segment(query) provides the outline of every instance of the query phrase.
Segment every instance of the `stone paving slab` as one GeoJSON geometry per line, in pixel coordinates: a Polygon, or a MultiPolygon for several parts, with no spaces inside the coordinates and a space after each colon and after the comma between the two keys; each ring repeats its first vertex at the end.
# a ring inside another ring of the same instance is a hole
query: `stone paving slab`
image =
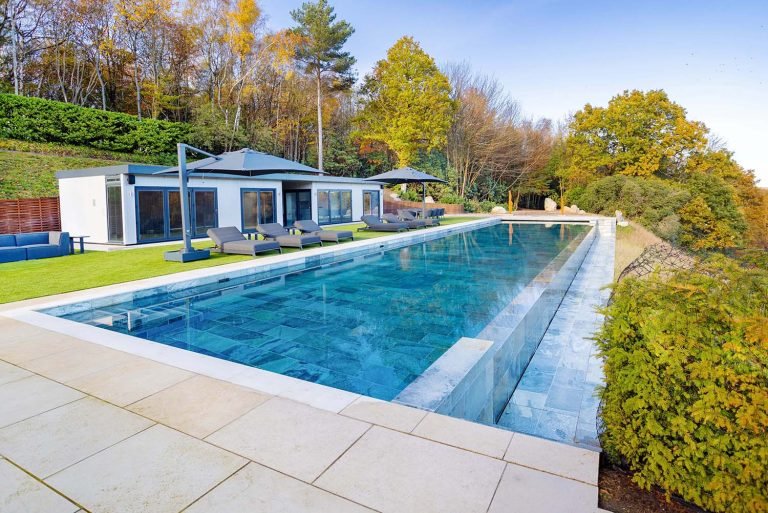
{"type": "Polygon", "coordinates": [[[184,513],[315,513],[319,512],[340,513],[364,513],[374,511],[255,463],[250,463],[231,477],[186,509],[184,513]]]}
{"type": "Polygon", "coordinates": [[[307,482],[312,482],[362,435],[371,425],[366,423],[321,410],[283,398],[273,398],[205,439],[211,443],[242,455],[262,464],[307,482]]]}
{"type": "Polygon", "coordinates": [[[32,373],[24,369],[6,362],[0,361],[0,385],[21,379],[32,375],[32,373]]]}
{"type": "Polygon", "coordinates": [[[77,400],[83,398],[85,395],[73,389],[36,375],[33,375],[22,379],[10,382],[0,386],[0,428],[10,425],[28,418],[77,400]]]}
{"type": "Polygon", "coordinates": [[[87,347],[78,347],[24,362],[25,368],[63,383],[92,374],[136,358],[127,353],[88,343],[87,347]]]}
{"type": "Polygon", "coordinates": [[[364,396],[360,396],[357,400],[341,411],[341,414],[350,417],[396,430],[410,433],[427,414],[427,412],[413,408],[364,396]]]}
{"type": "Polygon", "coordinates": [[[594,512],[598,501],[598,487],[576,481],[560,478],[556,476],[525,467],[512,464],[508,464],[488,513],[511,513],[515,512],[536,513],[551,513],[594,512]]]}
{"type": "Polygon", "coordinates": [[[163,426],[156,425],[87,459],[48,478],[46,482],[93,512],[148,513],[165,513],[178,512],[230,476],[247,463],[245,459],[163,426]]]}
{"type": "Polygon", "coordinates": [[[469,450],[497,458],[503,457],[509,444],[513,437],[513,433],[505,431],[492,427],[438,414],[429,413],[414,430],[413,434],[439,442],[469,450]]]}
{"type": "Polygon", "coordinates": [[[533,468],[571,479],[580,481],[597,486],[599,462],[599,453],[595,451],[562,444],[557,444],[540,438],[519,433],[515,433],[504,456],[505,461],[533,468]]]}
{"type": "Polygon", "coordinates": [[[11,513],[73,513],[78,511],[79,507],[69,501],[6,460],[0,458],[0,511],[11,513]]]}
{"type": "Polygon", "coordinates": [[[504,467],[503,463],[498,460],[441,444],[432,443],[421,438],[378,427],[374,427],[317,480],[317,486],[349,498],[361,504],[383,512],[404,513],[462,513],[485,512],[490,503],[504,467]]]}
{"type": "Polygon", "coordinates": [[[126,362],[68,381],[67,384],[82,391],[100,398],[119,406],[126,406],[191,377],[192,373],[173,367],[141,358],[135,357],[126,362]]]}
{"type": "Polygon", "coordinates": [[[129,406],[128,409],[198,438],[203,438],[233,421],[267,400],[270,396],[242,387],[204,376],[195,376],[156,393],[129,406]],[[200,405],[204,405],[204,412],[200,411],[200,405]]]}
{"type": "Polygon", "coordinates": [[[71,349],[86,347],[86,343],[69,336],[36,328],[32,330],[23,330],[21,334],[16,334],[15,330],[10,333],[5,333],[0,341],[0,358],[10,363],[19,364],[34,359],[62,352],[71,349]]]}
{"type": "Polygon", "coordinates": [[[44,478],[84,459],[151,426],[151,421],[93,398],[86,397],[4,428],[0,430],[0,452],[24,468],[38,476],[44,478]]]}

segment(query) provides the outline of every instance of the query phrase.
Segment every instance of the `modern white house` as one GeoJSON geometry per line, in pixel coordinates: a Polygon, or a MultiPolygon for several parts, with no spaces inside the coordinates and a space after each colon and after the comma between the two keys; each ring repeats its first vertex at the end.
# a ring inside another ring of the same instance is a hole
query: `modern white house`
{"type": "MultiPolygon", "coordinates": [[[[235,226],[245,233],[255,233],[257,224],[277,222],[289,227],[297,220],[311,219],[322,225],[357,222],[365,214],[380,215],[382,207],[381,184],[357,178],[329,176],[316,169],[248,149],[222,154],[216,173],[206,170],[207,159],[189,164],[189,185],[191,228],[194,237],[206,237],[206,230],[212,227],[235,226]],[[251,174],[228,174],[220,169],[236,159],[240,168],[258,162],[259,169],[253,169],[251,174]]],[[[182,228],[178,172],[175,168],[138,164],[125,164],[112,166],[60,171],[56,174],[59,185],[62,229],[74,235],[87,235],[87,243],[126,245],[178,240],[182,239],[182,228]]]]}

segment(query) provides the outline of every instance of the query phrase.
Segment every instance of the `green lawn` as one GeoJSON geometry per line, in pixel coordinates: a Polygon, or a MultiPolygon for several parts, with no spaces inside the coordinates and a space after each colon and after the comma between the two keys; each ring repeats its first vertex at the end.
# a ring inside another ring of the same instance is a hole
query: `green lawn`
{"type": "MultiPolygon", "coordinates": [[[[238,255],[223,255],[212,252],[211,259],[183,264],[164,261],[163,254],[166,250],[181,248],[181,244],[170,246],[161,246],[106,252],[94,251],[62,257],[0,264],[0,303],[5,303],[125,282],[185,271],[248,260],[253,257],[238,255]]],[[[347,226],[332,227],[329,229],[356,231],[355,238],[359,240],[391,235],[390,233],[374,232],[356,232],[362,224],[347,226]]],[[[454,224],[476,219],[472,217],[453,217],[443,219],[442,225],[454,224]]],[[[206,240],[195,242],[196,247],[210,247],[212,242],[206,240]]],[[[274,252],[256,256],[257,260],[274,252]]],[[[297,251],[288,248],[285,252],[297,251]]]]}

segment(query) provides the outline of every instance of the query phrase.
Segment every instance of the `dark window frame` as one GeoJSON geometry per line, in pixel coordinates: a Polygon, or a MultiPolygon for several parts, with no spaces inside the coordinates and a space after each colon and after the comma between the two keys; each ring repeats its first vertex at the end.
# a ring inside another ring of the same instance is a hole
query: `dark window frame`
{"type": "MultiPolygon", "coordinates": [[[[178,192],[181,190],[177,187],[157,186],[134,186],[134,197],[136,236],[137,244],[146,243],[165,242],[183,240],[183,233],[178,237],[170,237],[170,203],[169,196],[170,192],[178,192]],[[139,193],[143,191],[163,192],[163,214],[164,234],[164,238],[142,239],[141,234],[139,208],[139,193]]],[[[198,191],[209,192],[214,192],[214,214],[215,226],[218,227],[219,218],[218,199],[218,189],[214,187],[189,187],[188,190],[190,197],[190,228],[193,239],[206,238],[208,234],[200,235],[195,235],[195,213],[196,205],[194,193],[198,191]]]]}
{"type": "Polygon", "coordinates": [[[111,176],[105,176],[105,193],[106,201],[107,223],[107,241],[110,243],[117,243],[124,244],[125,240],[125,223],[123,203],[123,190],[122,175],[115,175],[111,176]],[[119,208],[117,211],[119,214],[119,230],[120,234],[119,238],[113,238],[111,228],[113,223],[116,219],[112,218],[110,207],[110,189],[117,189],[119,192],[119,208]]]}
{"type": "Polygon", "coordinates": [[[377,202],[377,210],[376,214],[369,214],[371,215],[375,215],[380,218],[382,209],[381,200],[381,189],[375,190],[368,189],[362,191],[363,199],[363,215],[369,215],[365,210],[365,194],[376,193],[378,201],[377,202]]]}
{"type": "MultiPolygon", "coordinates": [[[[245,225],[244,198],[246,192],[254,192],[258,193],[265,192],[272,192],[272,198],[273,222],[277,222],[278,217],[277,212],[277,188],[240,188],[240,209],[241,233],[256,233],[256,229],[247,229],[245,225]]],[[[260,195],[257,195],[257,211],[260,210],[261,200],[260,195]]]]}
{"type": "Polygon", "coordinates": [[[352,198],[353,189],[317,189],[316,212],[317,214],[318,224],[321,224],[320,211],[321,206],[319,197],[320,193],[327,193],[327,207],[329,214],[329,223],[321,223],[325,225],[344,224],[353,222],[354,217],[352,213],[352,207],[353,203],[352,198]],[[350,212],[348,220],[344,219],[335,222],[330,214],[331,206],[330,194],[334,192],[345,193],[349,193],[350,205],[350,212]]]}

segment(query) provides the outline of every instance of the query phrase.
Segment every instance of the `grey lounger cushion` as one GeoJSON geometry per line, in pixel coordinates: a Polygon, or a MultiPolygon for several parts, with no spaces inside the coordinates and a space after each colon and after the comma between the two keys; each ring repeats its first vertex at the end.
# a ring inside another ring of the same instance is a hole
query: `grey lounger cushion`
{"type": "Polygon", "coordinates": [[[398,215],[402,218],[407,222],[416,221],[422,223],[421,226],[432,226],[439,225],[439,222],[432,219],[417,219],[411,210],[398,210],[398,215]]]}
{"type": "Polygon", "coordinates": [[[405,223],[409,229],[414,229],[426,227],[426,223],[422,220],[412,219],[401,219],[394,214],[389,213],[383,215],[382,219],[388,223],[405,223]]]}
{"type": "Polygon", "coordinates": [[[370,215],[365,215],[361,217],[361,221],[367,225],[360,230],[378,231],[393,232],[408,231],[408,225],[404,223],[386,223],[384,222],[376,216],[370,215]]]}
{"type": "Polygon", "coordinates": [[[280,245],[277,242],[269,240],[249,240],[235,227],[223,227],[221,228],[213,228],[207,230],[207,235],[214,241],[220,253],[235,254],[254,255],[257,253],[268,251],[275,251],[282,252],[280,245]]]}
{"type": "Polygon", "coordinates": [[[314,235],[319,236],[323,242],[334,242],[339,243],[341,240],[354,238],[353,232],[349,231],[323,230],[317,223],[312,220],[301,220],[295,222],[294,226],[302,232],[314,235]]]}
{"type": "Polygon", "coordinates": [[[282,247],[293,247],[301,249],[306,245],[317,244],[323,245],[320,237],[312,234],[298,235],[293,235],[279,223],[268,223],[266,224],[261,224],[257,226],[257,231],[267,239],[273,239],[282,247]]]}

